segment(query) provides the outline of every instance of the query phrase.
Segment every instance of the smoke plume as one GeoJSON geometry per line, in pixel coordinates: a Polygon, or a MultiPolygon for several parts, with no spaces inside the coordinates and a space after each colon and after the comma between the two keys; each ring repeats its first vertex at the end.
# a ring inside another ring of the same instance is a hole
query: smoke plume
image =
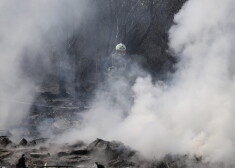
{"type": "Polygon", "coordinates": [[[63,53],[62,43],[75,32],[79,25],[81,18],[81,14],[87,1],[73,0],[68,1],[44,0],[36,1],[26,0],[20,1],[14,0],[10,1],[6,0],[1,0],[0,5],[0,69],[0,76],[1,80],[0,85],[0,129],[7,129],[21,124],[22,121],[29,111],[30,106],[33,101],[36,92],[37,92],[45,74],[51,71],[50,66],[51,53],[56,52],[63,53]]]}
{"type": "MultiPolygon", "coordinates": [[[[98,137],[108,140],[119,140],[139,151],[147,158],[160,158],[168,154],[186,154],[203,156],[205,161],[216,162],[223,162],[234,165],[235,144],[234,146],[235,137],[233,129],[235,125],[233,121],[235,107],[234,103],[235,97],[234,59],[235,29],[235,0],[189,0],[175,17],[175,23],[169,31],[170,48],[180,60],[177,65],[177,70],[170,81],[165,82],[159,81],[153,82],[150,75],[146,75],[136,64],[129,64],[130,68],[129,77],[116,80],[108,80],[97,91],[96,95],[90,104],[90,109],[77,117],[82,120],[83,124],[60,137],[61,141],[71,141],[79,139],[91,141],[98,137]]],[[[29,111],[30,106],[38,89],[39,83],[43,80],[43,76],[50,71],[50,55],[54,52],[64,53],[63,42],[76,31],[82,18],[84,7],[88,1],[71,0],[67,1],[45,0],[36,1],[28,0],[21,1],[13,0],[2,0],[0,4],[0,79],[0,128],[5,129],[20,124],[29,111]],[[35,69],[30,69],[33,79],[24,71],[28,63],[34,64],[35,69]],[[23,104],[19,102],[28,102],[23,104]]]]}
{"type": "Polygon", "coordinates": [[[89,110],[81,116],[85,124],[65,135],[66,139],[74,140],[77,139],[92,140],[97,137],[109,140],[119,140],[135,149],[139,150],[144,156],[151,158],[155,157],[160,158],[167,154],[186,154],[203,156],[205,161],[216,162],[225,162],[229,164],[234,164],[235,147],[234,142],[235,138],[233,129],[235,125],[233,120],[235,107],[234,103],[235,97],[234,62],[235,26],[235,2],[232,0],[189,0],[175,17],[175,25],[173,25],[169,32],[170,41],[169,45],[172,51],[181,59],[177,65],[177,71],[173,76],[171,80],[167,82],[158,81],[153,84],[151,76],[138,77],[132,87],[129,85],[129,81],[119,80],[118,82],[108,83],[106,89],[100,89],[89,110]]]}

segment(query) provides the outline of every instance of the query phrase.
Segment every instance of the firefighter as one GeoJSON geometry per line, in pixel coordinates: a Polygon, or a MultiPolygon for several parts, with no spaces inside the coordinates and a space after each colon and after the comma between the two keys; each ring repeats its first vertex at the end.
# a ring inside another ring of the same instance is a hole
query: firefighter
{"type": "Polygon", "coordinates": [[[116,49],[115,53],[111,55],[106,63],[106,70],[109,76],[110,77],[115,78],[119,78],[123,77],[124,74],[126,70],[127,66],[127,62],[125,57],[126,53],[126,46],[124,44],[120,43],[121,44],[117,44],[115,49],[116,49]]]}

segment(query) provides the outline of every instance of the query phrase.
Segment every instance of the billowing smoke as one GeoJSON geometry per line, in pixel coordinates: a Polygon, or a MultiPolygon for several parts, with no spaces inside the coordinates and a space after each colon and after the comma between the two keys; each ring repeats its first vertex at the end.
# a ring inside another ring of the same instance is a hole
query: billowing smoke
{"type": "MultiPolygon", "coordinates": [[[[151,158],[160,158],[167,154],[186,154],[203,156],[206,161],[217,162],[235,163],[233,157],[235,152],[233,128],[235,127],[233,120],[235,107],[234,103],[235,84],[234,75],[233,58],[235,39],[235,2],[231,0],[189,0],[175,17],[175,24],[169,32],[171,50],[181,59],[177,65],[177,72],[173,75],[171,80],[166,82],[158,81],[153,83],[151,76],[146,75],[136,64],[130,64],[130,76],[116,80],[108,80],[98,90],[89,110],[78,116],[82,118],[83,124],[65,135],[60,140],[64,141],[81,139],[91,141],[98,137],[110,140],[119,140],[139,151],[145,156],[151,158]]],[[[30,0],[18,1],[2,0],[0,4],[0,79],[0,128],[3,129],[18,125],[27,114],[41,81],[44,75],[50,71],[50,56],[57,52],[62,58],[66,57],[63,46],[65,41],[77,30],[86,1],[71,0],[67,1],[46,0],[34,1],[30,0]],[[27,63],[35,65],[35,69],[30,68],[33,78],[31,78],[27,69],[27,63]]]]}
{"type": "Polygon", "coordinates": [[[44,0],[36,1],[26,0],[20,1],[14,0],[10,1],[6,0],[1,0],[0,5],[0,76],[1,80],[0,85],[0,129],[4,129],[21,124],[22,119],[26,116],[36,93],[45,75],[50,71],[52,71],[49,67],[52,53],[56,52],[60,54],[64,52],[63,44],[78,28],[85,5],[89,1],[75,0],[64,1],[50,0],[51,1],[44,0]]]}
{"type": "Polygon", "coordinates": [[[234,65],[235,23],[235,1],[231,0],[189,0],[175,17],[175,23],[169,31],[170,42],[169,44],[172,51],[181,59],[177,65],[177,71],[173,76],[171,81],[165,82],[158,81],[153,83],[150,76],[141,77],[137,78],[133,87],[129,86],[130,82],[123,80],[106,85],[110,86],[99,90],[95,99],[91,105],[91,109],[82,116],[84,123],[82,126],[73,130],[64,137],[67,141],[69,136],[71,140],[77,139],[92,140],[97,137],[109,140],[119,140],[135,149],[139,150],[145,156],[151,158],[155,157],[159,158],[167,154],[187,154],[203,156],[206,161],[217,162],[224,162],[234,164],[235,144],[234,146],[235,137],[233,133],[235,109],[234,101],[235,85],[233,63],[234,65]]]}

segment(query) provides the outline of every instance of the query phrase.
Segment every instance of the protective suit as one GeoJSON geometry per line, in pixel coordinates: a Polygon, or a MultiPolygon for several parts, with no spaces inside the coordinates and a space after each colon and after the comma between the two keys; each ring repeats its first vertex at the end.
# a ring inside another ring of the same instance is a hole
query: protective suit
{"type": "Polygon", "coordinates": [[[106,63],[106,71],[109,77],[112,78],[117,79],[125,77],[125,73],[127,69],[127,59],[125,58],[126,54],[126,49],[125,45],[120,43],[116,47],[116,52],[109,57],[106,63]]]}

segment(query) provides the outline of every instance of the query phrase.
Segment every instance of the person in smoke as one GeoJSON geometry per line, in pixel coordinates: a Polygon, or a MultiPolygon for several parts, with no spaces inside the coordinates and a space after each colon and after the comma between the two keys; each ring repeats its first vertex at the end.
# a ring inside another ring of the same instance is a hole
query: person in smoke
{"type": "Polygon", "coordinates": [[[123,117],[127,116],[127,114],[131,105],[132,97],[132,93],[131,88],[132,84],[130,78],[129,78],[131,71],[130,72],[131,67],[131,63],[129,58],[127,57],[126,52],[126,46],[121,43],[116,45],[115,52],[107,59],[105,67],[105,72],[106,78],[102,89],[104,89],[106,94],[105,95],[105,100],[106,98],[108,103],[106,103],[110,106],[110,110],[113,110],[118,109],[123,117]]]}
{"type": "Polygon", "coordinates": [[[105,72],[108,77],[108,80],[118,82],[116,81],[124,80],[128,82],[131,87],[135,82],[136,78],[139,76],[145,76],[145,75],[140,67],[138,62],[142,61],[141,60],[137,55],[128,55],[127,57],[126,51],[127,49],[125,45],[121,43],[119,44],[117,44],[115,49],[115,53],[110,56],[107,60],[105,64],[105,72]]]}
{"type": "Polygon", "coordinates": [[[24,153],[18,161],[18,164],[17,162],[16,168],[26,168],[26,163],[25,156],[24,153]]]}
{"type": "Polygon", "coordinates": [[[111,55],[108,59],[106,63],[106,71],[109,77],[112,78],[119,79],[117,78],[122,78],[124,76],[127,69],[127,59],[125,58],[126,52],[126,46],[124,44],[120,43],[121,44],[117,44],[115,53],[111,55]]]}

